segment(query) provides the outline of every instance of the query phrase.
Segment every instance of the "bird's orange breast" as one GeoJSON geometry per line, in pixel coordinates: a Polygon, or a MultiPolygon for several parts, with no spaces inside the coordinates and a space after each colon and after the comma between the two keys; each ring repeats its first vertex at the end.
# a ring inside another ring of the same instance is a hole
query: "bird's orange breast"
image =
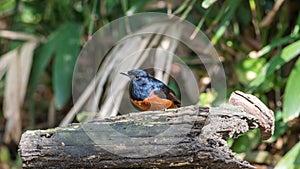
{"type": "Polygon", "coordinates": [[[139,101],[131,99],[131,102],[142,110],[146,111],[149,110],[160,110],[173,108],[177,108],[173,101],[167,99],[161,98],[152,92],[151,92],[150,96],[147,98],[143,100],[139,101]]]}

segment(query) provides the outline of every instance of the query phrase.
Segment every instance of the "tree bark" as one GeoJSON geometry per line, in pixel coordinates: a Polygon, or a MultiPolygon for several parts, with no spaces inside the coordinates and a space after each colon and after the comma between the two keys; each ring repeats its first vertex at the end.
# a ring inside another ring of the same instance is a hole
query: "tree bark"
{"type": "Polygon", "coordinates": [[[219,107],[209,107],[193,106],[183,107],[175,110],[139,112],[80,124],[73,124],[67,127],[44,130],[40,130],[26,131],[22,136],[19,146],[19,153],[23,162],[23,168],[184,168],[254,168],[248,162],[234,158],[234,154],[227,146],[226,139],[230,138],[234,138],[247,131],[261,126],[259,118],[244,111],[242,107],[226,104],[219,107]]]}

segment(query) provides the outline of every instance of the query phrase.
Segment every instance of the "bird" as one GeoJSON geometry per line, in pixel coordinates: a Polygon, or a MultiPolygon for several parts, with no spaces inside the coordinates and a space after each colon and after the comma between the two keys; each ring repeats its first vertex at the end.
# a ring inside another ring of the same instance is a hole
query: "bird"
{"type": "Polygon", "coordinates": [[[121,74],[126,76],[130,78],[129,89],[129,94],[131,103],[140,109],[144,111],[149,111],[172,109],[177,108],[181,106],[181,102],[180,101],[176,96],[173,90],[171,90],[168,86],[145,71],[140,69],[134,69],[127,72],[121,72],[121,74]]]}

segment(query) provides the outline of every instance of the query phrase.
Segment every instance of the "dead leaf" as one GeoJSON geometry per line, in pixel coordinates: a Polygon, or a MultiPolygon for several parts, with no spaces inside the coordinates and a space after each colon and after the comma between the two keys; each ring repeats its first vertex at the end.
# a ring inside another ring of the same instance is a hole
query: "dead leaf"
{"type": "Polygon", "coordinates": [[[9,64],[15,55],[17,55],[18,50],[17,52],[17,50],[13,50],[9,52],[8,52],[5,54],[1,56],[0,61],[0,79],[2,79],[2,77],[5,73],[7,70],[9,64]]]}
{"type": "Polygon", "coordinates": [[[20,85],[20,94],[19,98],[22,105],[26,92],[28,81],[29,79],[32,62],[34,49],[36,48],[37,44],[36,42],[30,41],[26,43],[25,43],[22,48],[19,57],[19,64],[21,72],[20,73],[21,84],[20,85]]]}
{"type": "Polygon", "coordinates": [[[24,101],[27,85],[30,73],[33,55],[33,52],[38,42],[33,41],[29,41],[24,44],[21,48],[14,49],[14,50],[4,55],[7,57],[1,59],[6,59],[0,61],[0,68],[3,72],[7,69],[6,81],[4,95],[4,101],[3,105],[4,116],[7,120],[6,125],[4,137],[4,141],[7,143],[12,140],[18,143],[21,135],[21,125],[22,127],[21,118],[21,108],[24,101]]]}
{"type": "Polygon", "coordinates": [[[46,39],[42,38],[29,34],[20,32],[18,32],[7,30],[0,30],[0,37],[1,37],[14,40],[23,40],[33,42],[31,41],[38,42],[44,42],[45,40],[46,39]]]}
{"type": "Polygon", "coordinates": [[[9,143],[12,139],[17,142],[18,142],[20,133],[21,135],[21,127],[20,112],[19,91],[19,77],[18,72],[19,74],[18,61],[18,56],[17,54],[12,56],[12,59],[8,67],[8,71],[7,71],[5,88],[4,95],[4,101],[3,105],[4,116],[7,120],[5,130],[4,138],[4,142],[9,143]]]}

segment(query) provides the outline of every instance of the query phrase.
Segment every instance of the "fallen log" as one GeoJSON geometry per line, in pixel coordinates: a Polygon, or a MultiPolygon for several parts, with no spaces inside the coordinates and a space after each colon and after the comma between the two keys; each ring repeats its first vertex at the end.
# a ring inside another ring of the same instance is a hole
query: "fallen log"
{"type": "MultiPolygon", "coordinates": [[[[272,114],[269,123],[262,123],[259,117],[252,112],[240,106],[236,106],[229,104],[225,104],[219,107],[214,107],[188,106],[173,110],[159,111],[150,111],[133,113],[80,124],[72,124],[67,127],[44,130],[40,130],[26,131],[22,136],[19,146],[19,153],[23,162],[23,168],[184,168],[199,168],[203,167],[207,168],[255,168],[247,162],[234,158],[234,154],[227,146],[226,139],[231,138],[235,138],[249,130],[259,127],[270,133],[264,135],[272,136],[274,119],[273,112],[267,112],[272,114]],[[269,126],[261,126],[265,124],[269,124],[269,126]]],[[[249,103],[249,98],[244,100],[249,103]]],[[[255,112],[258,114],[266,112],[255,112]]]]}

